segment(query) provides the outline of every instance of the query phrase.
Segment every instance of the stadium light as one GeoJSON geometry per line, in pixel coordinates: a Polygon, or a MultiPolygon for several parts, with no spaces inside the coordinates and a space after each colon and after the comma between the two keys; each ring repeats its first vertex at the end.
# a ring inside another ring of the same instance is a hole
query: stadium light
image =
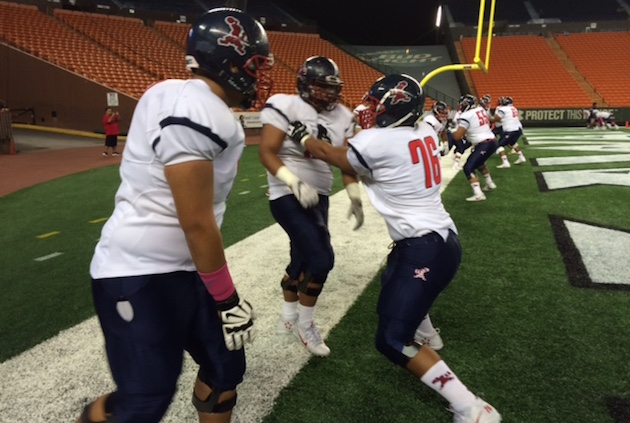
{"type": "Polygon", "coordinates": [[[442,14],[442,6],[440,5],[437,10],[435,26],[439,28],[441,26],[442,14]]]}

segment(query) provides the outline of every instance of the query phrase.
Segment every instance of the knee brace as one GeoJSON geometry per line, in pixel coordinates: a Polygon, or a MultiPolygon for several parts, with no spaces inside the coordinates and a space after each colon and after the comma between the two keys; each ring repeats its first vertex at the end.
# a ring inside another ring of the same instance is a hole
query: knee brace
{"type": "Polygon", "coordinates": [[[196,409],[201,412],[213,414],[216,413],[226,413],[233,409],[237,400],[237,393],[234,391],[234,396],[222,402],[219,402],[219,398],[222,392],[218,390],[213,389],[209,396],[203,401],[196,396],[193,391],[192,402],[196,409]]]}
{"type": "Polygon", "coordinates": [[[505,151],[504,147],[502,146],[498,147],[498,148],[496,152],[499,154],[505,151]]]}
{"type": "Polygon", "coordinates": [[[297,285],[298,283],[297,281],[285,275],[281,281],[280,283],[282,290],[297,293],[298,291],[297,285]]]}
{"type": "Polygon", "coordinates": [[[379,324],[376,337],[376,347],[378,351],[395,364],[406,369],[408,362],[416,356],[422,346],[412,339],[409,341],[404,341],[401,339],[396,339],[398,333],[402,333],[404,323],[399,325],[391,321],[388,324],[383,326],[379,324]]]}
{"type": "Polygon", "coordinates": [[[303,280],[297,282],[297,289],[299,292],[309,296],[318,297],[322,291],[324,282],[320,282],[313,280],[312,275],[308,271],[303,280]]]}

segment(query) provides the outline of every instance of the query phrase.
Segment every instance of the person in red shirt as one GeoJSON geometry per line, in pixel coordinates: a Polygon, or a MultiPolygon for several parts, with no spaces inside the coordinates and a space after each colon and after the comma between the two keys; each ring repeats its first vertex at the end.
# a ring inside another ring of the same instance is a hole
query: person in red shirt
{"type": "Polygon", "coordinates": [[[105,111],[105,115],[103,117],[103,122],[105,133],[105,151],[101,154],[106,157],[109,156],[109,150],[112,149],[112,156],[118,156],[121,154],[117,152],[118,135],[120,135],[119,124],[119,115],[118,111],[114,111],[111,107],[107,107],[105,111]]]}

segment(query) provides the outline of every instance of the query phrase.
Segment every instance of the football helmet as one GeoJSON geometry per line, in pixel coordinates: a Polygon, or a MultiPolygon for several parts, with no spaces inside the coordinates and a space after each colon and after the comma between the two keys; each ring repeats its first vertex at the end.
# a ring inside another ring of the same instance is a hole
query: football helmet
{"type": "Polygon", "coordinates": [[[466,95],[461,96],[459,100],[460,110],[463,113],[475,107],[477,102],[475,97],[469,94],[464,94],[466,95]]]}
{"type": "Polygon", "coordinates": [[[512,105],[513,103],[513,99],[509,96],[507,96],[503,98],[503,105],[512,105]]]}
{"type": "Polygon", "coordinates": [[[312,56],[305,61],[298,71],[297,80],[297,87],[300,97],[315,108],[318,112],[325,110],[330,111],[334,109],[341,99],[341,93],[344,84],[340,77],[338,68],[335,62],[331,59],[321,56],[312,56]]]}
{"type": "Polygon", "coordinates": [[[266,31],[260,23],[238,9],[230,8],[217,8],[208,11],[202,15],[193,23],[188,36],[186,56],[186,67],[194,73],[208,77],[225,87],[235,90],[243,94],[245,98],[241,105],[245,109],[250,108],[255,100],[264,103],[271,90],[273,83],[270,72],[273,66],[273,57],[270,53],[266,31]]]}
{"type": "Polygon", "coordinates": [[[492,98],[490,94],[485,94],[480,100],[480,105],[485,108],[489,108],[491,104],[491,100],[492,98]]]}
{"type": "Polygon", "coordinates": [[[432,112],[437,119],[441,122],[446,122],[448,119],[448,108],[447,104],[443,101],[439,101],[435,103],[434,104],[432,108],[432,112]]]}
{"type": "Polygon", "coordinates": [[[416,122],[423,112],[425,97],[423,90],[418,81],[412,77],[404,74],[391,74],[380,78],[373,84],[368,93],[369,107],[371,114],[371,126],[375,125],[382,128],[386,127],[409,126],[414,126],[416,122]]]}

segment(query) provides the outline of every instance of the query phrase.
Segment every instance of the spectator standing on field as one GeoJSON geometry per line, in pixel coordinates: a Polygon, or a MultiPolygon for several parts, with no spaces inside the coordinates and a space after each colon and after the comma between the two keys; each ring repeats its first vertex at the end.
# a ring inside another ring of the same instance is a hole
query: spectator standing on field
{"type": "Polygon", "coordinates": [[[111,148],[111,156],[119,156],[120,154],[117,150],[118,136],[120,135],[119,122],[119,115],[118,111],[114,111],[110,106],[105,109],[105,114],[103,117],[103,122],[105,134],[105,151],[101,154],[106,157],[110,156],[109,155],[109,151],[111,148]]]}

